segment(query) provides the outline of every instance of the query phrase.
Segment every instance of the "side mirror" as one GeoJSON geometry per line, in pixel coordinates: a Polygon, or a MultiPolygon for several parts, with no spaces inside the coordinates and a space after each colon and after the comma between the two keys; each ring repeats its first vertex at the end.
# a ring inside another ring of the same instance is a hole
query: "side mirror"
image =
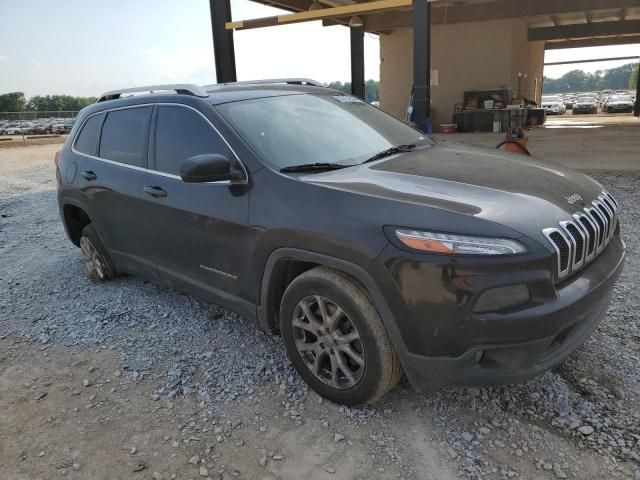
{"type": "Polygon", "coordinates": [[[229,180],[238,180],[242,178],[241,173],[232,169],[229,159],[222,155],[218,154],[204,154],[191,157],[182,162],[180,169],[180,175],[183,181],[189,183],[199,183],[229,180]]]}

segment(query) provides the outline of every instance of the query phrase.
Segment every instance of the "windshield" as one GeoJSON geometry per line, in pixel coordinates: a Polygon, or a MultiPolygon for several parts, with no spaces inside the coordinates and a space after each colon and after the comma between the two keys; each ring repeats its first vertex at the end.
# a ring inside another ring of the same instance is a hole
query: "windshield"
{"type": "Polygon", "coordinates": [[[354,165],[362,162],[384,150],[401,145],[409,145],[421,142],[428,142],[424,135],[386,113],[352,96],[332,94],[301,94],[245,100],[218,105],[218,109],[251,147],[267,162],[278,170],[300,164],[327,163],[345,165],[354,165]]]}
{"type": "Polygon", "coordinates": [[[594,98],[592,97],[579,97],[577,100],[578,103],[590,103],[594,102],[594,98]]]}
{"type": "Polygon", "coordinates": [[[622,95],[616,95],[611,98],[612,101],[632,101],[631,97],[622,95]]]}
{"type": "Polygon", "coordinates": [[[542,102],[548,103],[551,102],[560,102],[559,97],[555,96],[543,96],[542,98],[542,102]]]}

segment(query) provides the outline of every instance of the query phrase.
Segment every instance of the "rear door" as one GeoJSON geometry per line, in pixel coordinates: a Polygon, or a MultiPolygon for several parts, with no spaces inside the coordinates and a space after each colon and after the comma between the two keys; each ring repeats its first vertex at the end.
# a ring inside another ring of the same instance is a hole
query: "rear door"
{"type": "Polygon", "coordinates": [[[179,176],[181,162],[190,157],[202,154],[220,154],[237,163],[238,168],[245,170],[209,119],[193,107],[176,104],[158,104],[153,121],[150,171],[145,176],[142,187],[142,197],[146,203],[145,211],[146,249],[156,262],[159,274],[167,284],[209,297],[222,298],[240,295],[239,285],[247,274],[248,242],[247,228],[248,212],[248,186],[232,184],[228,181],[201,183],[184,183],[179,176]]]}
{"type": "Polygon", "coordinates": [[[138,220],[143,213],[141,209],[144,205],[140,198],[140,189],[147,165],[150,120],[153,108],[150,104],[112,110],[88,118],[79,135],[74,146],[75,153],[82,152],[83,160],[80,168],[79,181],[89,205],[91,219],[117,267],[133,273],[140,273],[146,276],[152,276],[156,273],[154,264],[145,259],[145,253],[141,240],[143,236],[140,230],[138,220]],[[93,129],[99,124],[97,136],[94,140],[89,135],[85,140],[83,133],[85,129],[93,129]],[[95,148],[91,146],[95,140],[95,148]]]}

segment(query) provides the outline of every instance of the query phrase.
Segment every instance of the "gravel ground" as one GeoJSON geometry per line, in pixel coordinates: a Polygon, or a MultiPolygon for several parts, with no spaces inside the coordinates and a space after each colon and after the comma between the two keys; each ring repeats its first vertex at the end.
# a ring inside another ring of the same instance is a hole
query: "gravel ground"
{"type": "MultiPolygon", "coordinates": [[[[85,274],[79,250],[69,243],[59,220],[50,165],[43,169],[36,165],[0,172],[0,336],[0,340],[10,341],[13,348],[21,342],[40,348],[89,349],[104,348],[117,353],[122,370],[121,381],[132,389],[143,389],[150,401],[175,401],[186,397],[196,405],[198,422],[187,423],[181,431],[185,436],[202,424],[217,442],[232,445],[237,435],[274,428],[283,433],[312,431],[329,444],[346,445],[345,455],[369,460],[357,470],[341,470],[338,461],[327,460],[323,475],[309,478],[581,478],[640,478],[640,402],[638,295],[640,212],[636,199],[640,172],[593,172],[595,176],[622,204],[621,220],[629,256],[606,319],[590,340],[558,368],[526,383],[501,388],[447,390],[420,396],[403,384],[372,409],[350,409],[326,403],[308,389],[287,361],[281,339],[260,332],[254,324],[227,310],[129,276],[102,284],[92,283],[85,274]]],[[[282,463],[291,462],[300,454],[293,443],[282,463]]],[[[283,469],[280,476],[263,478],[289,478],[283,469]]],[[[241,468],[234,477],[245,478],[241,468]]],[[[262,478],[246,472],[246,478],[262,478]]]]}

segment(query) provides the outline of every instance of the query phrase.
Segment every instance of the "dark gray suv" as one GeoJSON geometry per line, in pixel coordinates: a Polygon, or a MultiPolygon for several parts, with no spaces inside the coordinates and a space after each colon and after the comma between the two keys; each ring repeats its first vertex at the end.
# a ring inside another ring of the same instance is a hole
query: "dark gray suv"
{"type": "Polygon", "coordinates": [[[171,85],[110,92],[83,110],[56,161],[60,212],[70,240],[84,252],[91,275],[105,280],[122,273],[137,275],[234,309],[268,331],[281,333],[292,364],[312,388],[329,399],[351,405],[370,404],[390,390],[404,374],[419,392],[450,385],[493,385],[520,381],[556,365],[586,340],[605,314],[614,282],[622,269],[625,247],[619,233],[617,201],[593,179],[558,165],[496,150],[432,141],[416,130],[357,98],[299,79],[209,86],[171,85]]]}

